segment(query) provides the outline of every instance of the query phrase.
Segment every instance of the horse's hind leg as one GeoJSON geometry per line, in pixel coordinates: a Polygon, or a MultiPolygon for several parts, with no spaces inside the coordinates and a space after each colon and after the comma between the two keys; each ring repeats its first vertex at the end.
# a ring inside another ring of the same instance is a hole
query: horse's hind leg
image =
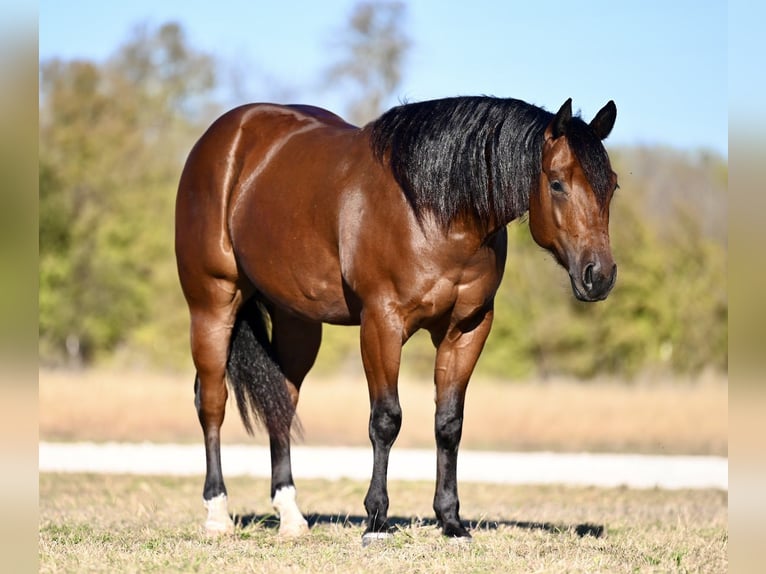
{"type": "MultiPolygon", "coordinates": [[[[315,361],[321,341],[321,323],[306,322],[275,309],[271,314],[272,322],[272,342],[277,359],[285,376],[285,382],[295,407],[297,405],[301,384],[315,361]]],[[[308,530],[307,523],[296,503],[296,492],[291,469],[290,440],[288,435],[285,441],[270,436],[270,446],[272,469],[271,491],[272,503],[280,517],[280,535],[290,537],[299,536],[308,530]]]]}
{"type": "Polygon", "coordinates": [[[221,468],[220,445],[220,429],[224,419],[226,401],[228,394],[225,375],[229,341],[236,311],[236,302],[232,300],[228,306],[212,308],[196,308],[191,305],[191,337],[192,355],[197,371],[195,382],[195,405],[203,432],[206,457],[206,475],[203,492],[203,499],[207,512],[205,527],[207,533],[213,535],[232,531],[234,526],[227,509],[227,495],[221,468]]]}

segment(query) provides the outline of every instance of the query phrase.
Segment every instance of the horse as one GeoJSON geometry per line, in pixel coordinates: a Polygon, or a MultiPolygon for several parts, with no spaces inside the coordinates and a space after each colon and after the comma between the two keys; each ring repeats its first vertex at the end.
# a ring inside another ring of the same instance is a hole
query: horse
{"type": "Polygon", "coordinates": [[[280,519],[279,536],[299,536],[309,529],[297,503],[289,455],[299,391],[319,351],[323,323],[360,326],[361,355],[370,399],[369,436],[373,451],[372,475],[364,502],[367,516],[362,543],[389,536],[387,472],[390,451],[400,429],[402,417],[397,387],[402,345],[420,328],[428,331],[434,346],[436,479],[433,509],[444,536],[469,540],[470,534],[460,517],[456,470],[467,386],[493,322],[495,295],[503,276],[507,249],[507,224],[527,213],[531,236],[567,270],[574,296],[581,301],[603,301],[615,283],[616,271],[609,240],[609,206],[618,181],[602,142],[610,133],[616,120],[616,105],[610,100],[588,124],[573,112],[570,97],[555,114],[520,100],[475,96],[400,104],[361,128],[326,110],[306,105],[248,104],[231,110],[215,120],[190,151],[181,176],[176,200],[175,245],[179,279],[190,313],[191,354],[195,368],[194,397],[206,451],[206,474],[203,491],[206,533],[215,534],[233,531],[220,459],[220,435],[229,389],[233,391],[243,424],[251,434],[256,421],[268,430],[271,461],[271,502],[280,519]]]}

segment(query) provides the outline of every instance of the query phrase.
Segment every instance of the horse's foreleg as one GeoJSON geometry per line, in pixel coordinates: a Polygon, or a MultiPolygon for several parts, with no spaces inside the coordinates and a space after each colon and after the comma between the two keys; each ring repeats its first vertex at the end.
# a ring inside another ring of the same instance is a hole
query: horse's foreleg
{"type": "MultiPolygon", "coordinates": [[[[315,361],[321,342],[321,324],[305,322],[276,310],[272,314],[272,340],[277,358],[285,377],[285,382],[295,407],[298,401],[301,384],[315,361]]],[[[297,505],[296,492],[291,469],[290,438],[281,440],[270,436],[271,469],[272,467],[271,490],[272,503],[280,518],[279,535],[285,537],[297,537],[308,531],[308,525],[297,505]]]]}
{"type": "Polygon", "coordinates": [[[402,413],[398,396],[397,384],[402,344],[402,328],[400,323],[385,313],[376,314],[365,312],[362,317],[360,334],[361,340],[362,359],[368,383],[371,409],[369,423],[369,435],[373,448],[373,468],[371,482],[364,502],[367,513],[367,524],[363,539],[364,544],[389,535],[390,528],[387,521],[389,502],[387,487],[387,473],[390,450],[401,428],[402,413]]]}
{"type": "Polygon", "coordinates": [[[433,506],[438,520],[442,527],[444,535],[457,538],[470,538],[470,534],[462,524],[459,515],[459,502],[457,484],[457,458],[462,431],[465,395],[469,379],[483,347],[492,323],[492,311],[488,311],[473,321],[468,331],[458,326],[447,332],[438,344],[435,371],[435,399],[436,403],[435,424],[435,433],[437,452],[437,468],[436,487],[433,506]]]}
{"type": "Polygon", "coordinates": [[[203,499],[207,512],[205,527],[207,533],[213,535],[232,531],[234,526],[227,509],[227,495],[221,468],[220,445],[220,429],[224,419],[226,401],[228,394],[225,378],[226,362],[233,318],[233,314],[226,311],[215,313],[192,312],[191,336],[193,357],[197,372],[195,383],[195,403],[199,419],[203,432],[206,457],[206,475],[203,492],[203,499]]]}

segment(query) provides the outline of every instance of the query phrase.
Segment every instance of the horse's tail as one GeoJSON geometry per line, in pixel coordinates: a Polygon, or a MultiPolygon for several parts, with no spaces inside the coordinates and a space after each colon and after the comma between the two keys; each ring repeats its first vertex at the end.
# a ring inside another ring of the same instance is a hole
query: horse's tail
{"type": "Polygon", "coordinates": [[[285,376],[276,359],[267,328],[268,313],[261,303],[254,298],[242,306],[238,314],[233,328],[227,365],[227,378],[234,393],[243,424],[249,434],[253,435],[253,422],[259,422],[265,426],[272,438],[285,442],[289,439],[291,428],[295,413],[295,409],[285,383],[285,376]]]}

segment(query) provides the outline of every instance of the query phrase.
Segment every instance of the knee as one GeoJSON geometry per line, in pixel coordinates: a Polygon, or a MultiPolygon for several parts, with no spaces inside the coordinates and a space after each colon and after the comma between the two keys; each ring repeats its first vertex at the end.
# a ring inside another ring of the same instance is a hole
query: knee
{"type": "Polygon", "coordinates": [[[370,438],[373,442],[381,442],[388,445],[393,444],[401,428],[402,416],[401,406],[397,402],[382,402],[374,405],[371,412],[369,432],[370,438]]]}
{"type": "Polygon", "coordinates": [[[437,413],[435,421],[435,434],[437,446],[441,449],[449,450],[453,450],[457,448],[460,442],[462,434],[463,416],[460,414],[451,413],[437,413]]]}

